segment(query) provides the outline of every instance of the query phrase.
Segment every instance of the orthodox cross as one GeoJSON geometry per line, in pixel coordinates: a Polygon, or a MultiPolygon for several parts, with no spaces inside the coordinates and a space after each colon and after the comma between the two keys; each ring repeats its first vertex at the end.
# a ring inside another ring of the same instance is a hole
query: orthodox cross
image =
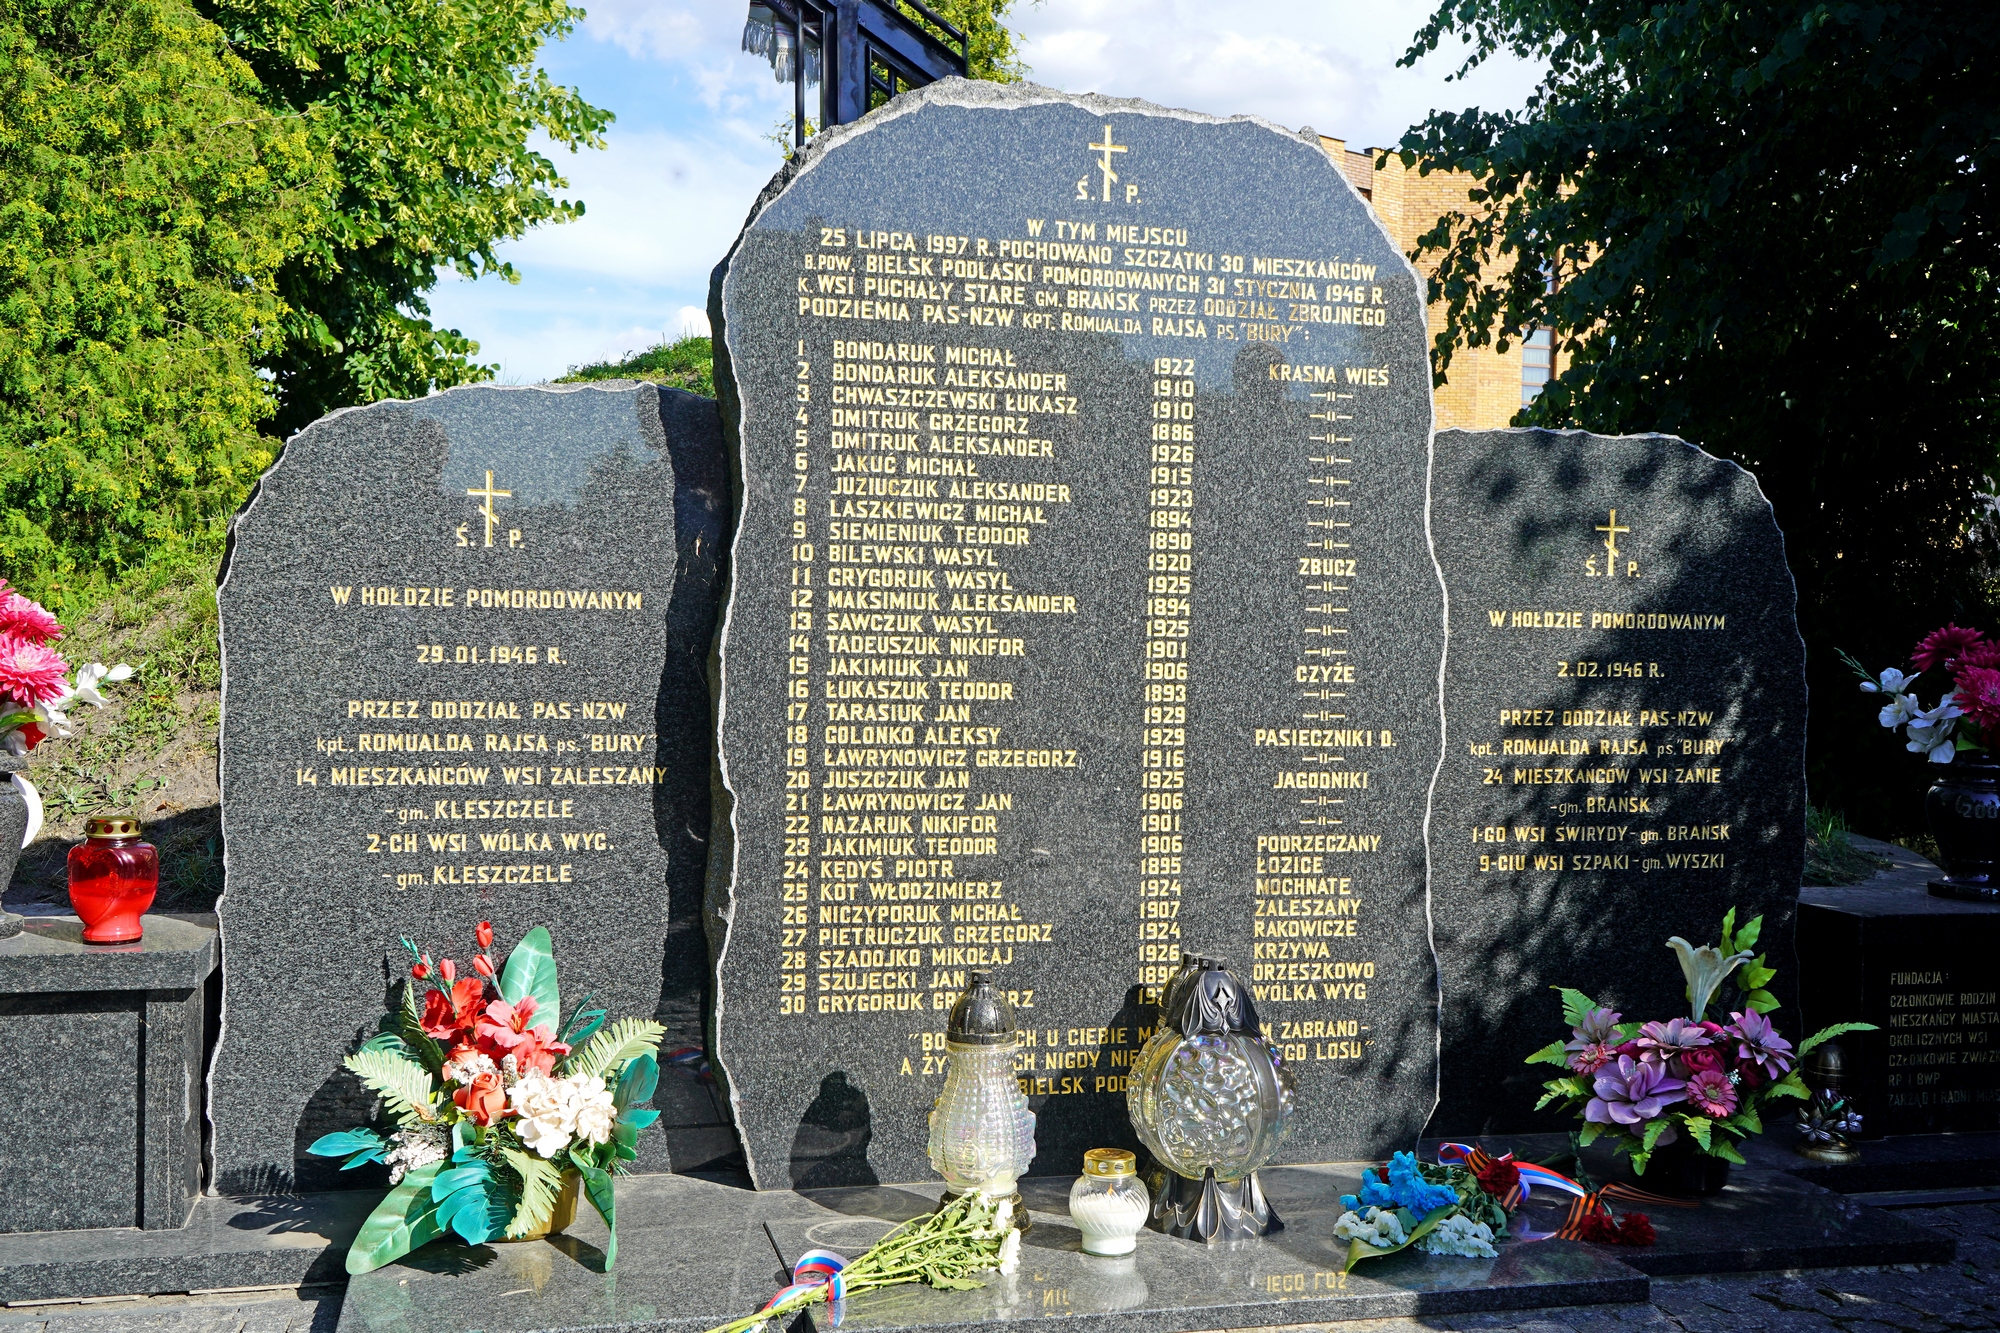
{"type": "Polygon", "coordinates": [[[1606,533],[1605,544],[1609,558],[1614,561],[1620,556],[1616,544],[1617,535],[1632,531],[1629,527],[1616,524],[1616,509],[1610,509],[1608,525],[1598,525],[1595,530],[1606,533]]]}
{"type": "Polygon", "coordinates": [[[497,498],[511,498],[511,491],[494,488],[494,473],[487,469],[484,489],[470,488],[466,492],[469,497],[484,498],[479,510],[485,521],[485,547],[493,547],[493,527],[499,520],[493,508],[493,501],[497,498]]]}
{"type": "Polygon", "coordinates": [[[1111,201],[1111,184],[1120,179],[1112,168],[1112,154],[1129,152],[1128,146],[1116,145],[1112,136],[1112,128],[1108,123],[1105,127],[1105,138],[1103,143],[1093,143],[1089,145],[1090,149],[1101,154],[1100,170],[1103,176],[1103,202],[1111,201]]]}

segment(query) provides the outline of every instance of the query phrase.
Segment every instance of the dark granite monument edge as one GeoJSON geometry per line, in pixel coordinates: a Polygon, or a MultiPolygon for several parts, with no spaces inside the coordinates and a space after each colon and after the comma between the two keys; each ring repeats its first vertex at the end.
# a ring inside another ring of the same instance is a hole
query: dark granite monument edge
{"type": "MultiPolygon", "coordinates": [[[[1320,136],[1309,127],[1294,130],[1255,114],[1218,115],[1131,98],[1066,92],[1029,82],[1002,84],[951,76],[899,95],[858,121],[826,128],[792,153],[757,196],[724,257],[712,268],[707,306],[716,394],[730,488],[718,561],[719,613],[710,659],[711,714],[714,729],[708,879],[702,914],[707,929],[712,993],[704,1030],[714,1078],[736,1121],[734,1126],[753,1180],[757,1170],[741,1128],[739,1104],[720,1043],[721,1014],[726,1002],[720,975],[734,909],[733,885],[737,868],[734,797],[721,744],[725,701],[725,655],[736,588],[735,545],[744,502],[742,404],[733,370],[722,292],[731,265],[757,219],[796,181],[836,147],[930,104],[1014,109],[1053,104],[1083,107],[1095,112],[1152,115],[1204,124],[1253,124],[1325,152],[1320,136]]],[[[1429,418],[1426,434],[1425,540],[1446,618],[1441,631],[1436,693],[1441,737],[1445,726],[1445,662],[1449,652],[1449,590],[1430,529],[1438,431],[1435,392],[1425,394],[1429,418]]],[[[1426,795],[1424,904],[1427,924],[1433,909],[1433,860],[1428,832],[1430,807],[1445,764],[1442,743],[1426,795]]],[[[1434,1015],[1442,1023],[1445,1000],[1434,931],[1426,931],[1433,969],[1434,1015]]],[[[1422,291],[1422,280],[1372,207],[1363,210],[1422,291]]],[[[1442,1061],[1434,1061],[1431,1105],[1417,1123],[1427,1124],[1442,1101],[1442,1061]]]]}

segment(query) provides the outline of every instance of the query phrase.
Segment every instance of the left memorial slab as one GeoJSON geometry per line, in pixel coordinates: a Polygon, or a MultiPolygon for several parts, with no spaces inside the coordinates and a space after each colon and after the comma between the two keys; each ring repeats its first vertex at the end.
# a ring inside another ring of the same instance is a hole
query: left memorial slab
{"type": "MultiPolygon", "coordinates": [[[[305,1153],[319,1135],[368,1121],[374,1099],[342,1068],[341,1057],[374,1028],[406,966],[398,937],[466,960],[474,922],[489,918],[504,946],[537,924],[552,930],[565,991],[619,1014],[658,1015],[674,1034],[696,1035],[706,951],[699,922],[711,742],[705,673],[715,618],[723,468],[714,402],[675,390],[617,382],[578,387],[476,387],[334,413],[293,438],[235,522],[220,598],[224,657],[222,775],[226,853],[223,1034],[211,1077],[215,1186],[223,1194],[323,1188],[338,1184],[336,1165],[305,1153]]],[[[637,1169],[665,1169],[668,1153],[657,1138],[643,1143],[637,1169]]]]}

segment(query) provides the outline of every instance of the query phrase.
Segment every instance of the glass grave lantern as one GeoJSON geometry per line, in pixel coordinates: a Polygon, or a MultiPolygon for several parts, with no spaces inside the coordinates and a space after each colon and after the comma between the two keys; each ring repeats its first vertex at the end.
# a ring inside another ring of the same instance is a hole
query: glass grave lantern
{"type": "Polygon", "coordinates": [[[1012,1225],[1024,1230],[1029,1223],[1015,1184],[1035,1155],[1035,1117],[1014,1073],[1018,1041],[1014,1014],[1006,998],[994,988],[989,970],[972,969],[968,985],[950,1010],[946,1038],[948,1061],[944,1087],[929,1118],[928,1156],[931,1164],[949,1187],[944,1203],[976,1189],[994,1199],[1010,1200],[1012,1225]]]}
{"type": "Polygon", "coordinates": [[[1167,1234],[1207,1241],[1252,1239],[1283,1228],[1261,1191],[1255,1172],[1276,1154],[1288,1130],[1294,1106],[1294,1078],[1263,1034],[1246,987],[1221,960],[1202,958],[1197,971],[1185,969],[1168,988],[1160,1032],[1141,1050],[1128,1087],[1128,1113],[1140,1139],[1168,1173],[1153,1202],[1152,1223],[1167,1234]]]}

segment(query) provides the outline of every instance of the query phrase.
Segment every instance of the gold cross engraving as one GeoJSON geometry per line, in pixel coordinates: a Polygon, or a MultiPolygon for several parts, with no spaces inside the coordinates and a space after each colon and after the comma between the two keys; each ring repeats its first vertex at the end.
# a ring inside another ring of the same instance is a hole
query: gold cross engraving
{"type": "MultiPolygon", "coordinates": [[[[1598,525],[1595,530],[1607,533],[1604,544],[1607,550],[1609,561],[1615,561],[1619,555],[1615,537],[1622,533],[1629,533],[1631,528],[1616,524],[1616,509],[1610,509],[1607,525],[1598,525]]],[[[1608,563],[1607,570],[1611,568],[1608,563]]]]}
{"type": "Polygon", "coordinates": [[[487,469],[484,489],[470,488],[466,492],[469,497],[484,498],[478,510],[485,521],[485,547],[493,547],[493,529],[499,519],[493,507],[493,501],[497,498],[511,498],[511,491],[494,488],[494,473],[487,469]]]}
{"type": "Polygon", "coordinates": [[[1111,125],[1104,126],[1105,134],[1103,143],[1093,143],[1089,145],[1091,150],[1100,154],[1101,158],[1100,170],[1102,174],[1102,198],[1104,202],[1111,202],[1111,185],[1119,179],[1112,167],[1112,154],[1129,152],[1128,146],[1116,145],[1113,139],[1111,125]]]}

